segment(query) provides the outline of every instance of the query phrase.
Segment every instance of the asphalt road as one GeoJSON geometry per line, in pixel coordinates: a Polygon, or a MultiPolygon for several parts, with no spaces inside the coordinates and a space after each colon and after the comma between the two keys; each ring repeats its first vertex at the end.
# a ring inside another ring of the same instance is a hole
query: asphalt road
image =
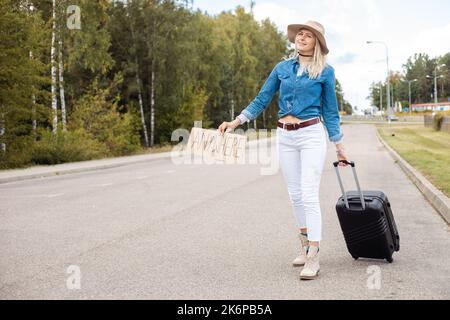
{"type": "MultiPolygon", "coordinates": [[[[321,274],[315,281],[299,281],[300,269],[290,266],[298,248],[295,220],[281,173],[278,169],[271,174],[261,174],[262,164],[229,165],[176,164],[168,158],[102,170],[0,184],[0,299],[411,299],[450,299],[450,228],[436,212],[395,163],[377,139],[374,125],[343,125],[347,154],[356,164],[360,183],[364,189],[383,190],[390,199],[401,238],[401,250],[394,254],[394,263],[365,259],[354,261],[347,251],[334,208],[340,191],[332,162],[335,158],[334,146],[328,143],[328,156],[322,178],[320,195],[324,229],[321,247],[321,274]]],[[[350,168],[343,168],[342,173],[346,189],[355,189],[350,168]]]]}

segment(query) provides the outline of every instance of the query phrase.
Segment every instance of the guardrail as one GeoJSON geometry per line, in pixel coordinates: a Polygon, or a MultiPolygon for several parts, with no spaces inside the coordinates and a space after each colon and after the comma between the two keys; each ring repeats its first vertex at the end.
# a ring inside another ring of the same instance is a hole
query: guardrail
{"type": "MultiPolygon", "coordinates": [[[[341,116],[341,121],[376,121],[380,122],[380,121],[384,122],[387,121],[387,117],[385,116],[355,115],[344,115],[346,116],[341,116]]],[[[390,121],[397,122],[408,122],[423,123],[424,121],[424,117],[422,116],[396,116],[395,118],[390,121]]]]}

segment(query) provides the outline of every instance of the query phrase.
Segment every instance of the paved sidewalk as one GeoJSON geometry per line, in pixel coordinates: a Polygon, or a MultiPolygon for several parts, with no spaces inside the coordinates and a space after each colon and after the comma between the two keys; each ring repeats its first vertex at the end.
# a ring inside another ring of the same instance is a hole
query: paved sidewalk
{"type": "MultiPolygon", "coordinates": [[[[281,172],[270,175],[261,175],[261,165],[176,165],[166,158],[107,169],[0,184],[0,299],[133,299],[446,299],[450,299],[450,229],[398,166],[377,138],[374,125],[343,125],[345,145],[350,160],[355,161],[359,179],[363,189],[383,190],[390,199],[400,235],[402,249],[394,254],[392,265],[380,260],[360,259],[356,261],[348,254],[334,207],[340,192],[332,163],[335,159],[334,145],[329,144],[326,165],[323,173],[320,196],[324,227],[321,248],[321,275],[315,281],[299,281],[299,268],[292,268],[291,263],[298,248],[295,221],[281,172]],[[81,289],[69,289],[67,283],[74,274],[70,266],[80,269],[81,289]]],[[[350,168],[342,168],[343,183],[347,189],[355,189],[350,168]]]]}

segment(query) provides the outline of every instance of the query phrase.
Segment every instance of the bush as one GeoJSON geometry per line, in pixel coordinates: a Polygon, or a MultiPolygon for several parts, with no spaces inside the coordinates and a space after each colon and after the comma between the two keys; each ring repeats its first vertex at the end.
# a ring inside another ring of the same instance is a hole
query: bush
{"type": "Polygon", "coordinates": [[[137,151],[141,148],[139,131],[140,125],[140,119],[137,113],[129,111],[123,114],[118,111],[117,101],[110,101],[109,96],[109,90],[105,89],[93,89],[92,92],[81,97],[74,109],[69,122],[69,128],[83,128],[87,134],[99,143],[106,147],[108,155],[117,156],[126,155],[137,151]]]}
{"type": "Polygon", "coordinates": [[[106,147],[93,139],[82,129],[78,129],[72,132],[68,131],[65,132],[61,131],[54,135],[50,130],[44,130],[40,131],[40,139],[33,145],[31,156],[31,161],[37,164],[51,165],[61,163],[87,160],[105,157],[108,153],[106,147]]]}
{"type": "Polygon", "coordinates": [[[442,121],[444,116],[442,113],[436,113],[433,118],[433,126],[434,130],[439,131],[441,130],[442,121]]]}
{"type": "Polygon", "coordinates": [[[33,142],[33,138],[30,136],[18,136],[11,139],[0,140],[0,165],[0,169],[9,169],[31,165],[31,153],[33,142]],[[1,147],[2,142],[5,144],[5,152],[1,147]]]}

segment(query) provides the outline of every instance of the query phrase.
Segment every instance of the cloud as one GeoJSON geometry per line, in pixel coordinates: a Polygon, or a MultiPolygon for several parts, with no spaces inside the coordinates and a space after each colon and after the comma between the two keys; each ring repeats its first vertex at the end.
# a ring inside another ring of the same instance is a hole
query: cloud
{"type": "MultiPolygon", "coordinates": [[[[385,80],[387,74],[385,46],[379,44],[366,44],[366,40],[376,40],[385,42],[389,50],[389,60],[390,70],[402,71],[402,66],[413,53],[425,52],[432,57],[450,52],[450,25],[446,16],[449,6],[448,1],[434,1],[424,2],[420,0],[412,0],[407,4],[386,0],[326,0],[304,1],[278,0],[269,1],[258,0],[253,10],[255,18],[260,21],[267,18],[276,24],[280,31],[286,33],[289,24],[315,20],[323,24],[326,30],[327,43],[330,50],[328,61],[336,69],[336,76],[340,81],[344,91],[344,97],[354,105],[361,107],[369,107],[370,103],[366,98],[369,94],[370,83],[385,80]]],[[[220,5],[231,9],[235,3],[239,2],[248,8],[246,0],[238,1],[234,0],[230,3],[220,5]]],[[[211,1],[207,2],[218,4],[219,2],[211,1]]]]}
{"type": "Polygon", "coordinates": [[[412,46],[415,52],[419,53],[424,52],[431,56],[436,56],[441,55],[445,53],[450,52],[450,24],[445,25],[447,26],[442,27],[432,28],[421,30],[417,35],[413,41],[412,46]]]}
{"type": "Polygon", "coordinates": [[[359,1],[349,0],[318,0],[316,1],[304,2],[300,5],[288,1],[272,2],[258,2],[254,8],[254,15],[257,20],[268,18],[275,23],[282,32],[286,32],[287,25],[293,23],[300,23],[310,20],[316,20],[323,24],[326,30],[327,43],[330,49],[329,61],[336,70],[336,75],[343,87],[345,98],[355,105],[369,105],[365,99],[369,92],[369,87],[374,78],[381,78],[382,74],[363,72],[372,62],[374,54],[378,60],[385,55],[378,55],[377,50],[368,50],[365,42],[371,35],[376,35],[381,24],[379,7],[375,0],[363,0],[359,1]]]}
{"type": "Polygon", "coordinates": [[[363,0],[359,1],[351,0],[342,0],[338,1],[334,0],[324,0],[322,1],[314,1],[321,5],[320,6],[321,18],[327,25],[331,33],[339,34],[341,36],[351,36],[363,32],[368,29],[377,29],[380,25],[378,5],[372,0],[363,0]]]}
{"type": "Polygon", "coordinates": [[[302,18],[300,14],[295,10],[291,8],[268,2],[265,2],[260,4],[256,4],[253,11],[256,20],[263,20],[269,17],[271,21],[275,23],[280,30],[286,32],[288,24],[300,23],[299,22],[302,18]]]}
{"type": "Polygon", "coordinates": [[[358,54],[354,53],[347,53],[335,59],[334,60],[335,63],[340,64],[348,64],[354,62],[358,56],[358,54]]]}

